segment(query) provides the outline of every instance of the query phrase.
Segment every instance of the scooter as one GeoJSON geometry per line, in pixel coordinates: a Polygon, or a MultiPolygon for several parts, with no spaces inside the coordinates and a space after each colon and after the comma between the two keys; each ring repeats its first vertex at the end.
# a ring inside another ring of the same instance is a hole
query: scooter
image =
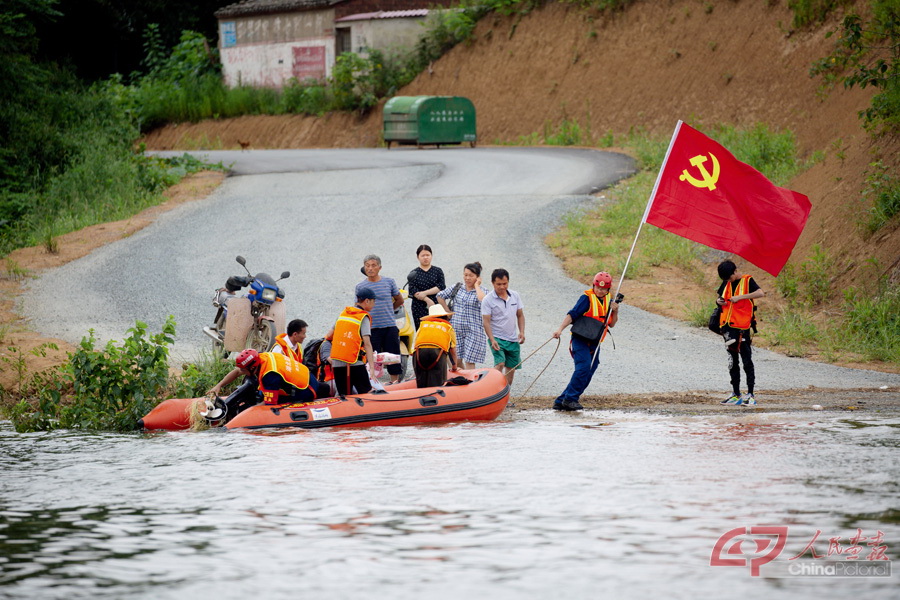
{"type": "Polygon", "coordinates": [[[247,272],[247,276],[230,276],[224,287],[215,290],[212,303],[217,310],[213,325],[202,328],[203,332],[212,339],[214,356],[224,358],[231,352],[252,348],[260,352],[265,352],[271,349],[278,334],[285,332],[285,307],[283,301],[285,293],[276,283],[290,276],[290,271],[284,271],[278,280],[265,273],[257,273],[254,277],[246,267],[246,260],[241,256],[237,256],[236,260],[247,272]],[[237,291],[249,286],[249,291],[245,296],[237,297],[237,291]]]}

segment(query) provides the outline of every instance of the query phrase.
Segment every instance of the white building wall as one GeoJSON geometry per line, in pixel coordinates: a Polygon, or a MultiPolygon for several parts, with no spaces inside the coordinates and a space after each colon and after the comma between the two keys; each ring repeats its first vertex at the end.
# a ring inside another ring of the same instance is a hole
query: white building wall
{"type": "Polygon", "coordinates": [[[353,52],[364,54],[368,48],[374,48],[388,53],[402,49],[411,50],[426,31],[422,23],[425,17],[414,18],[378,19],[350,22],[353,52]]]}
{"type": "Polygon", "coordinates": [[[335,44],[333,27],[334,13],[333,9],[317,11],[308,11],[292,14],[268,15],[223,19],[219,23],[219,46],[225,84],[229,86],[248,85],[280,88],[290,79],[295,76],[302,80],[308,77],[323,79],[330,76],[335,59],[335,44]]]}
{"type": "Polygon", "coordinates": [[[307,77],[322,79],[330,76],[335,60],[335,45],[333,36],[311,38],[300,41],[271,44],[262,43],[221,49],[224,81],[228,87],[244,85],[279,88],[296,75],[301,81],[307,77]],[[317,73],[315,67],[319,61],[314,59],[321,55],[321,71],[317,73]]]}

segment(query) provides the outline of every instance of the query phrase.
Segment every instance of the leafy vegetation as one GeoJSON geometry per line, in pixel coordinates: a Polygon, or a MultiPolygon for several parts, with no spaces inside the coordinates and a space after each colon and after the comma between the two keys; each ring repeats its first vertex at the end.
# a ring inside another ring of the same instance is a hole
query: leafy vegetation
{"type": "Polygon", "coordinates": [[[854,350],[871,359],[900,363],[900,286],[882,281],[876,294],[868,295],[854,289],[847,289],[844,294],[843,310],[849,335],[841,335],[841,341],[854,350]]]}
{"type": "MultiPolygon", "coordinates": [[[[880,91],[874,96],[870,107],[860,112],[865,128],[874,133],[895,133],[900,131],[900,5],[894,0],[871,0],[871,17],[865,18],[854,12],[847,15],[840,25],[834,52],[812,65],[811,75],[825,75],[826,81],[842,83],[846,88],[872,86],[880,91]]],[[[828,32],[829,37],[835,32],[828,32]]]]}
{"type": "Polygon", "coordinates": [[[69,362],[58,368],[35,376],[28,384],[20,388],[21,399],[9,409],[10,416],[17,431],[47,430],[57,428],[84,428],[89,429],[132,430],[137,421],[156,404],[159,393],[164,390],[168,380],[168,345],[172,343],[175,332],[175,320],[169,316],[160,333],[147,336],[147,325],[138,321],[121,346],[111,341],[102,349],[95,348],[96,341],[92,329],[69,358],[69,362]]]}
{"type": "MultiPolygon", "coordinates": [[[[838,29],[834,52],[813,64],[810,73],[814,76],[823,76],[826,86],[841,83],[847,88],[872,86],[879,91],[872,98],[870,107],[859,112],[865,129],[874,135],[894,135],[900,132],[900,5],[894,0],[872,0],[870,14],[865,18],[854,12],[846,15],[838,29]]],[[[862,192],[862,197],[870,206],[869,217],[863,225],[868,233],[873,233],[889,222],[900,210],[900,182],[879,159],[871,165],[866,187],[862,192]]],[[[828,32],[829,37],[836,32],[828,32]]]]}
{"type": "Polygon", "coordinates": [[[789,0],[788,7],[793,11],[794,15],[793,26],[800,28],[805,27],[823,22],[834,9],[840,7],[852,4],[853,0],[789,0]]]}
{"type": "MultiPolygon", "coordinates": [[[[145,323],[138,321],[121,344],[111,341],[99,349],[92,329],[62,366],[31,376],[25,371],[21,351],[11,348],[10,355],[0,357],[12,368],[21,368],[16,390],[3,390],[1,405],[19,432],[65,428],[128,431],[164,397],[197,397],[202,395],[224,376],[232,367],[228,363],[205,355],[195,364],[186,364],[181,376],[169,376],[169,346],[174,340],[176,323],[170,315],[159,333],[150,334],[145,323]]],[[[41,353],[54,346],[46,344],[31,352],[41,353]]]]}
{"type": "Polygon", "coordinates": [[[208,167],[190,158],[167,160],[145,156],[132,146],[139,133],[132,113],[117,94],[120,90],[111,84],[85,85],[69,72],[54,65],[36,63],[33,55],[37,50],[35,23],[58,16],[50,0],[31,2],[12,0],[0,8],[0,75],[5,83],[0,89],[0,130],[3,143],[0,147],[0,256],[20,246],[43,244],[52,252],[56,236],[88,225],[124,218],[162,201],[161,191],[188,173],[208,167]]]}

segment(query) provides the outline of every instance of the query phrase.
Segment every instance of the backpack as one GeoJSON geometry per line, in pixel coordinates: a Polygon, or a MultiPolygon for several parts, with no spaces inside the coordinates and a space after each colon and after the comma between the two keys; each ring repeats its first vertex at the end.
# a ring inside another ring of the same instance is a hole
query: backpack
{"type": "Polygon", "coordinates": [[[318,379],[318,370],[320,366],[319,353],[320,348],[325,338],[315,338],[309,342],[304,346],[303,363],[318,379]]]}

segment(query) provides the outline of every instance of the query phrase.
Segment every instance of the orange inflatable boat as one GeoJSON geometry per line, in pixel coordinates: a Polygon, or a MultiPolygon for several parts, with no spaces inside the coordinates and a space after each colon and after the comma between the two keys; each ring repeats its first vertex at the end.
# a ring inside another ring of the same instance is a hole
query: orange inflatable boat
{"type": "MultiPolygon", "coordinates": [[[[414,380],[387,386],[386,391],[340,397],[327,398],[306,403],[273,405],[258,404],[241,412],[224,426],[230,429],[238,428],[257,429],[292,427],[307,428],[418,424],[473,420],[485,421],[496,419],[507,405],[510,389],[504,376],[495,369],[487,368],[457,372],[468,380],[469,384],[424,388],[417,388],[414,380]]],[[[189,412],[196,402],[205,402],[203,398],[165,400],[138,422],[138,428],[148,430],[180,430],[190,428],[189,412]]]]}

